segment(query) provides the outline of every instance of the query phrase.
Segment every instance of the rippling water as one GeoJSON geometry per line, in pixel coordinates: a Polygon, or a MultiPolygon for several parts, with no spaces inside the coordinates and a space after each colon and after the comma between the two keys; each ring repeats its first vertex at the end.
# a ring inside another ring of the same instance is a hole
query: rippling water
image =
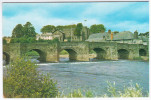
{"type": "Polygon", "coordinates": [[[117,89],[119,90],[123,90],[123,86],[127,86],[131,82],[140,84],[143,89],[143,94],[147,94],[146,92],[150,91],[149,90],[149,62],[140,61],[120,60],[118,61],[102,61],[82,62],[70,62],[50,63],[41,63],[37,65],[39,65],[38,70],[40,70],[45,73],[50,73],[53,79],[57,81],[58,82],[57,86],[58,86],[60,92],[64,91],[64,94],[66,94],[70,92],[74,89],[76,89],[80,88],[83,90],[88,90],[88,89],[92,90],[95,94],[96,96],[100,96],[106,93],[107,91],[107,85],[106,81],[114,82],[115,81],[117,89]]]}

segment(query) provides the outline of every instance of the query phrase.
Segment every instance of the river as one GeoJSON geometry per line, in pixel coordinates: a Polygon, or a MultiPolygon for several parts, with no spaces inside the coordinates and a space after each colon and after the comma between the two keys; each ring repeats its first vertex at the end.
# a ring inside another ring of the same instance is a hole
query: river
{"type": "Polygon", "coordinates": [[[75,89],[79,89],[79,87],[82,91],[87,90],[91,90],[94,94],[96,96],[101,96],[107,93],[107,81],[114,82],[116,83],[116,86],[117,90],[123,90],[124,85],[125,86],[129,86],[130,82],[135,83],[133,84],[138,83],[143,89],[143,94],[145,94],[146,95],[149,90],[149,62],[141,61],[120,60],[116,61],[100,61],[80,62],[73,62],[65,61],[68,59],[65,59],[58,63],[41,63],[37,65],[39,65],[38,70],[42,71],[44,73],[49,73],[51,74],[51,78],[57,81],[57,86],[59,89],[59,91],[65,93],[63,94],[67,94],[75,89]]]}

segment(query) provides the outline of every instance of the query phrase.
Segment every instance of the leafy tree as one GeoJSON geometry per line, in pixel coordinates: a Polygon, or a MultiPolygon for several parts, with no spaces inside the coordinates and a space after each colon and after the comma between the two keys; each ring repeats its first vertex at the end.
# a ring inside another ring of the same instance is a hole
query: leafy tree
{"type": "Polygon", "coordinates": [[[55,29],[59,30],[63,30],[63,26],[59,25],[55,27],[57,28],[55,29]]]}
{"type": "Polygon", "coordinates": [[[82,23],[78,23],[74,32],[74,36],[75,35],[78,37],[82,36],[81,35],[82,30],[83,26],[82,23]]]}
{"type": "Polygon", "coordinates": [[[16,25],[12,32],[12,37],[15,38],[19,38],[23,36],[24,36],[23,27],[21,24],[17,24],[19,25],[16,25]]]}
{"type": "Polygon", "coordinates": [[[34,26],[29,22],[26,22],[26,23],[23,27],[24,36],[27,38],[28,37],[36,37],[36,34],[34,26]]]}
{"type": "Polygon", "coordinates": [[[3,81],[3,86],[4,96],[8,98],[27,98],[41,98],[39,97],[45,98],[56,97],[58,93],[58,89],[56,87],[56,82],[52,82],[54,81],[51,79],[50,80],[50,75],[44,75],[39,72],[41,71],[37,71],[36,67],[37,68],[38,67],[35,63],[31,62],[31,60],[23,58],[17,58],[16,60],[12,62],[9,66],[6,67],[7,69],[6,75],[4,76],[3,81]]]}
{"type": "Polygon", "coordinates": [[[7,44],[7,42],[5,38],[3,38],[3,44],[7,44]]]}
{"type": "Polygon", "coordinates": [[[33,37],[24,38],[26,37],[20,37],[22,38],[12,38],[10,42],[11,43],[32,43],[36,42],[36,39],[33,37]]]}
{"type": "Polygon", "coordinates": [[[41,30],[42,33],[53,33],[55,30],[55,26],[51,25],[45,25],[47,26],[43,26],[43,28],[41,30]]]}
{"type": "Polygon", "coordinates": [[[119,31],[115,31],[112,33],[116,33],[114,34],[119,33],[119,31]]]}
{"type": "Polygon", "coordinates": [[[139,36],[145,36],[149,37],[149,32],[144,32],[146,33],[140,33],[139,36]]]}
{"type": "Polygon", "coordinates": [[[90,26],[90,30],[91,34],[103,32],[107,31],[106,30],[106,29],[103,24],[97,24],[99,25],[93,24],[95,25],[90,26]]]}

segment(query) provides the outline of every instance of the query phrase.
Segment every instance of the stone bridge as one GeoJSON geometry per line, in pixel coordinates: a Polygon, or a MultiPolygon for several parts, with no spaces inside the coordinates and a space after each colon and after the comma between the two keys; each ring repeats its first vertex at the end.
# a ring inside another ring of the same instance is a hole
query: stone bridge
{"type": "Polygon", "coordinates": [[[23,55],[27,52],[33,50],[38,52],[40,56],[40,59],[38,59],[42,62],[59,62],[59,54],[62,50],[66,50],[69,54],[69,58],[70,60],[83,61],[89,61],[89,53],[92,49],[93,50],[96,52],[97,56],[96,58],[99,59],[111,60],[126,59],[134,59],[140,56],[147,56],[149,55],[148,46],[140,44],[128,44],[112,42],[62,42],[60,43],[11,43],[4,45],[3,46],[3,55],[5,55],[6,61],[8,63],[19,57],[23,55]]]}

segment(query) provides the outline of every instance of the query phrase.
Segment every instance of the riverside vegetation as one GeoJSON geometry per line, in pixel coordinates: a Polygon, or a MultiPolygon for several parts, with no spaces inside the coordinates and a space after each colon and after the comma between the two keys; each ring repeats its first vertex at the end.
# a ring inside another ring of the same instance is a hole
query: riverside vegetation
{"type": "MultiPolygon", "coordinates": [[[[60,93],[57,88],[57,82],[51,79],[50,75],[48,74],[45,75],[35,69],[38,67],[35,63],[28,59],[25,60],[25,57],[21,58],[19,58],[7,66],[6,67],[6,73],[4,73],[3,80],[3,93],[4,97],[9,98],[56,98],[54,97],[61,98],[71,98],[92,97],[96,97],[93,91],[91,90],[86,90],[86,91],[79,89],[75,90],[72,92],[66,95],[64,93],[60,93]]],[[[134,86],[131,82],[130,86],[126,87],[123,87],[123,91],[118,91],[115,86],[115,83],[107,82],[108,86],[107,87],[107,93],[101,96],[102,97],[140,97],[149,96],[147,95],[143,95],[142,92],[142,88],[136,83],[134,86]]]]}

